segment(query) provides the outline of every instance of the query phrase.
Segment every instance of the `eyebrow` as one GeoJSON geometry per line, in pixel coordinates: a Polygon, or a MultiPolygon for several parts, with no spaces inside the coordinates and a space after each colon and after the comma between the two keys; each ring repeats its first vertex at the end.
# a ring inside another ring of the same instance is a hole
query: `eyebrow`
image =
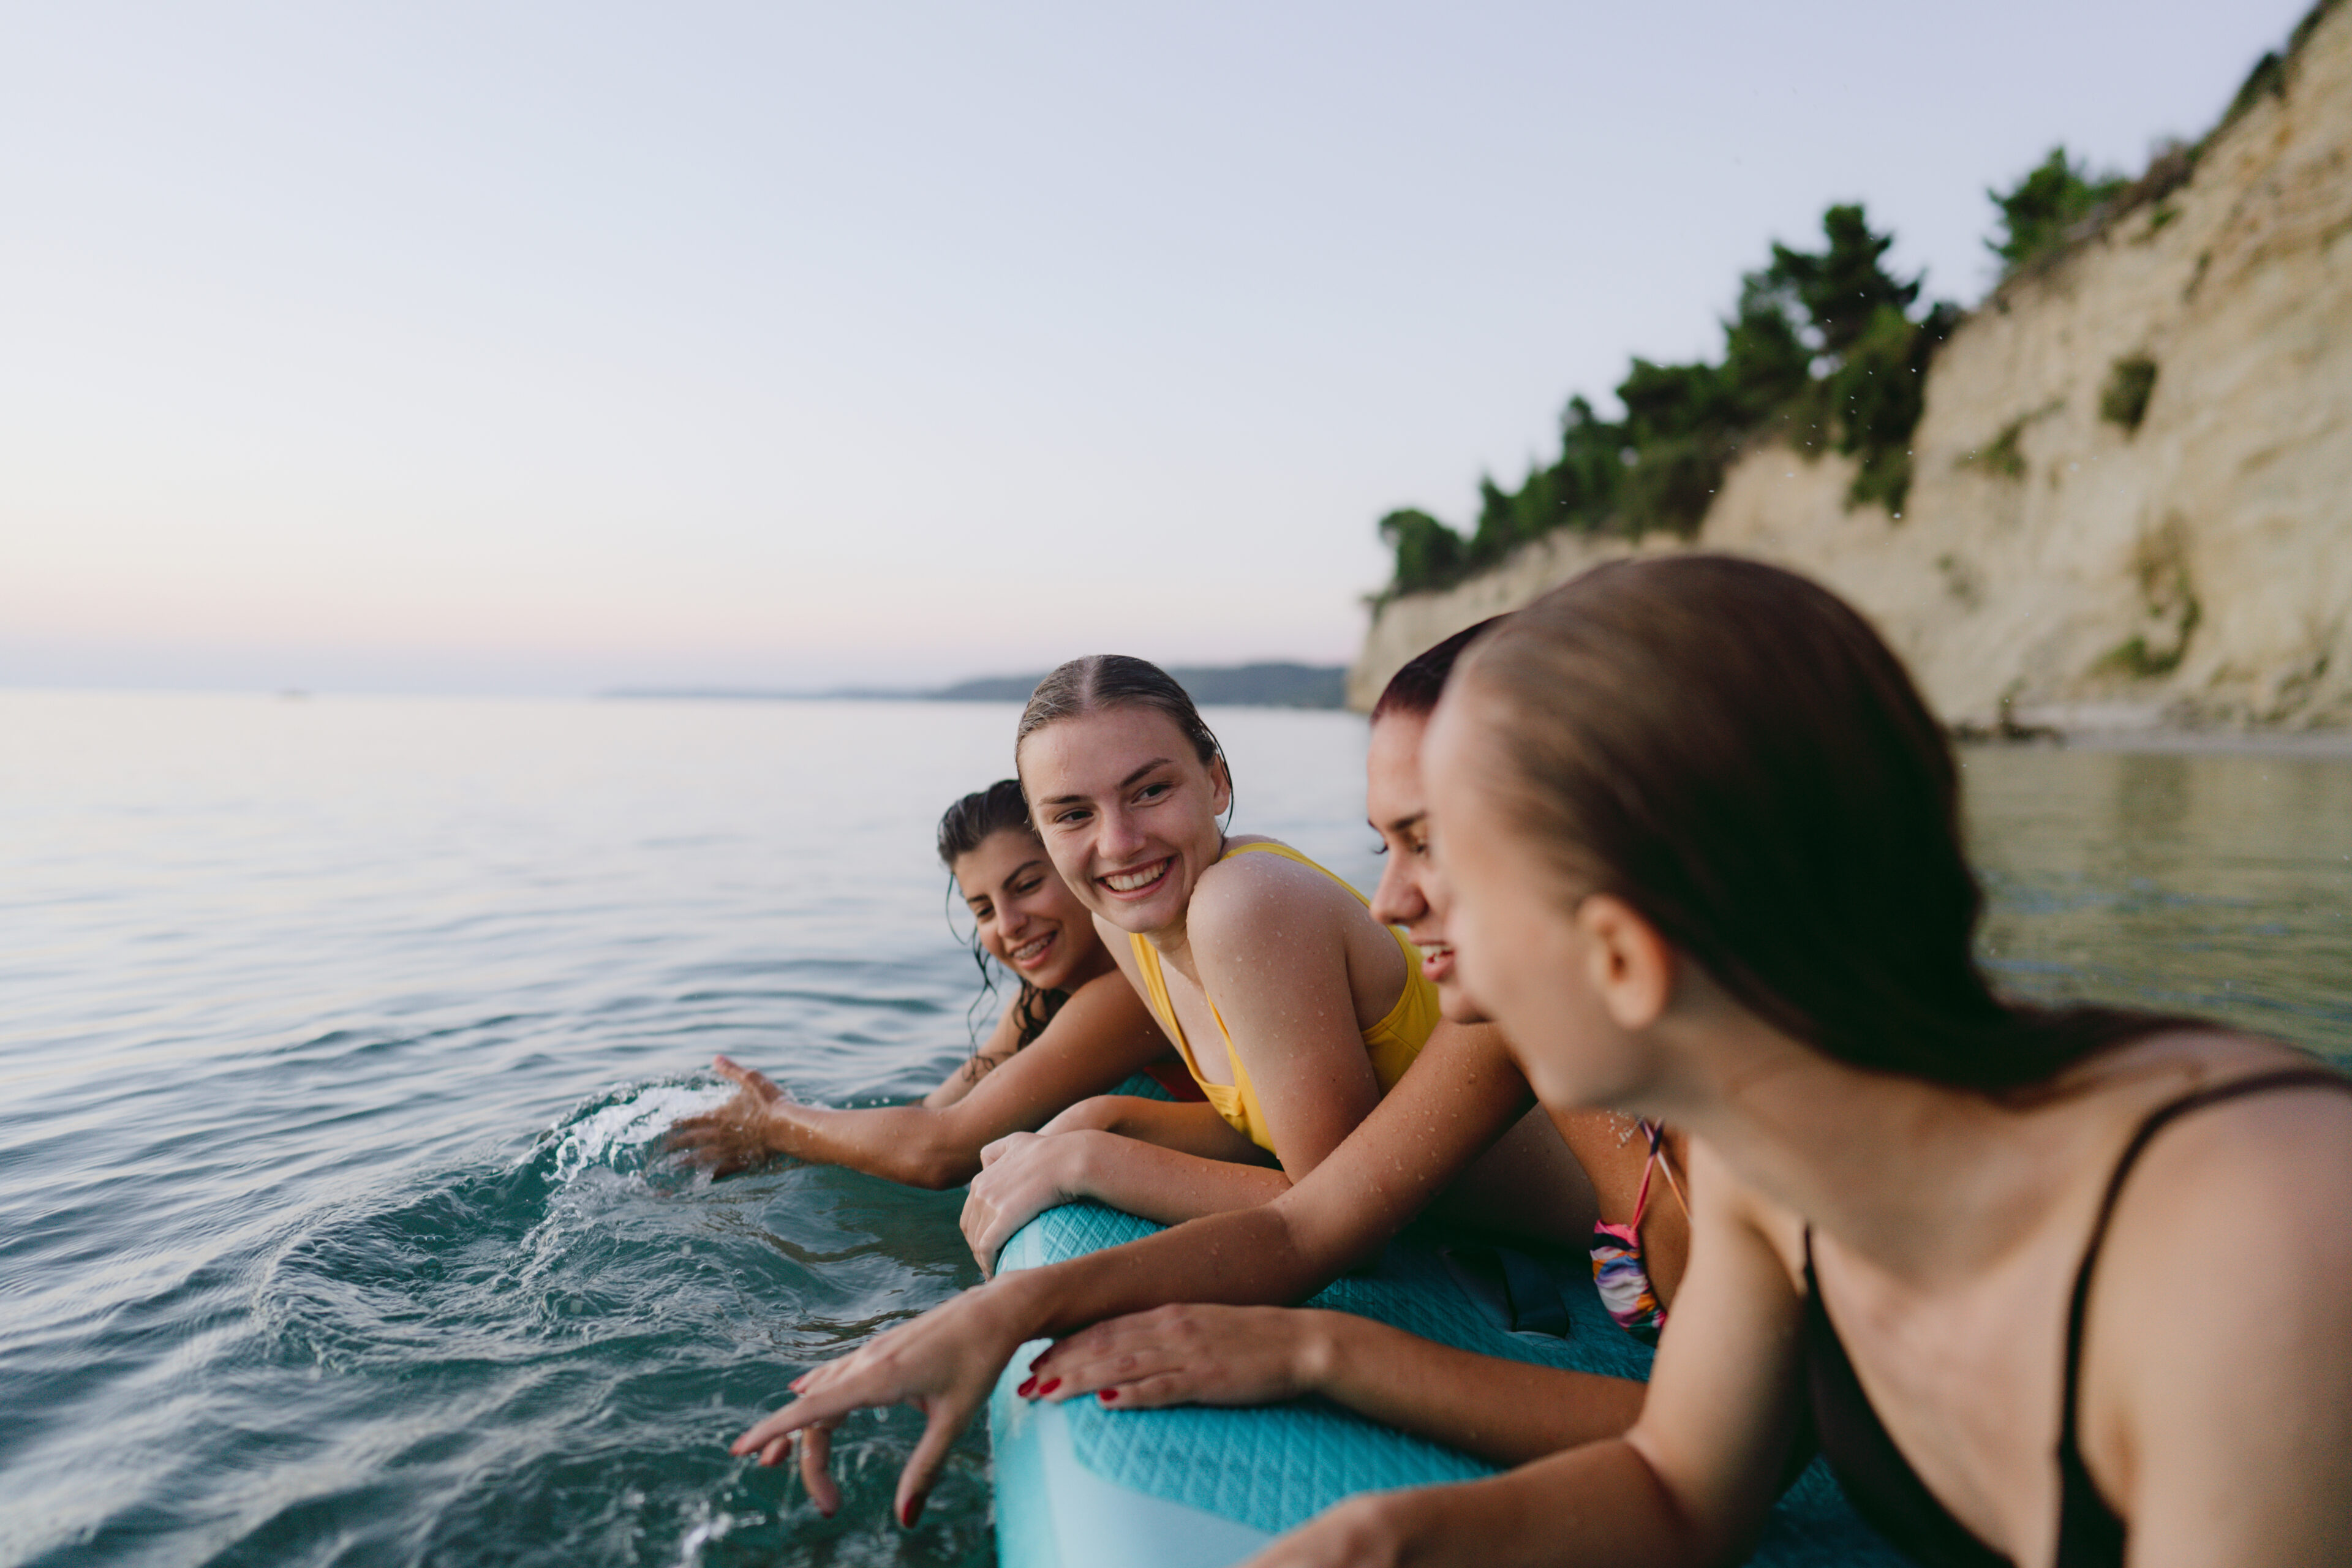
{"type": "MultiPolygon", "coordinates": [[[[1426,808],[1391,819],[1386,826],[1386,831],[1402,834],[1425,820],[1428,815],[1426,808]]],[[[1383,830],[1380,825],[1368,822],[1368,826],[1372,826],[1377,833],[1383,830]]]]}
{"type": "MultiPolygon", "coordinates": [[[[1118,788],[1123,790],[1132,785],[1156,769],[1170,764],[1172,759],[1159,757],[1148,762],[1133,771],[1119,782],[1118,788]]],[[[1048,797],[1043,804],[1050,805],[1084,801],[1086,797],[1082,795],[1072,794],[1048,797]]]]}

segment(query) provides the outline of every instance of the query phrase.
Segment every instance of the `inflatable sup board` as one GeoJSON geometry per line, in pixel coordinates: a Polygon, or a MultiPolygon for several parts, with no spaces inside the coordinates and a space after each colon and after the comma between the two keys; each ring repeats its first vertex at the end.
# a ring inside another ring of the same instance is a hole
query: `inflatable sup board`
{"type": "MultiPolygon", "coordinates": [[[[1486,1462],[1366,1420],[1318,1399],[1254,1408],[1180,1407],[1119,1411],[1089,1399],[1035,1405],[1013,1394],[1047,1340],[1024,1345],[1005,1370],[989,1402],[1000,1562],[1003,1568],[1224,1568],[1353,1492],[1477,1479],[1496,1472],[1486,1462]]],[[[1512,1332],[1502,1310],[1473,1295],[1476,1277],[1447,1263],[1444,1236],[1416,1227],[1387,1247],[1376,1268],[1341,1278],[1307,1304],[1362,1314],[1463,1350],[1593,1373],[1646,1378],[1651,1353],[1608,1318],[1580,1259],[1543,1262],[1516,1257],[1513,1284],[1523,1293],[1528,1267],[1540,1267],[1557,1287],[1569,1333],[1512,1332]]],[[[1818,1458],[1777,1504],[1751,1563],[1781,1568],[1903,1563],[1855,1514],[1818,1458]]],[[[1036,1267],[1144,1237],[1161,1227],[1095,1204],[1048,1209],[1011,1238],[1000,1258],[1001,1270],[1036,1267]]]]}

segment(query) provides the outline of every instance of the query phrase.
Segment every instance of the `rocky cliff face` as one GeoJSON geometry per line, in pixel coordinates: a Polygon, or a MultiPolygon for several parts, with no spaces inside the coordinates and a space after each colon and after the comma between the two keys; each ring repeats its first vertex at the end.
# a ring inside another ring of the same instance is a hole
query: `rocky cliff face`
{"type": "Polygon", "coordinates": [[[1913,449],[1915,479],[1903,515],[1846,507],[1847,461],[1760,445],[1735,462],[1695,542],[1553,535],[1455,590],[1394,600],[1378,610],[1350,681],[1350,701],[1366,707],[1398,664],[1452,630],[1524,602],[1598,561],[1631,552],[1696,547],[1757,554],[1829,583],[1876,619],[1949,723],[1990,729],[2018,722],[2078,730],[2186,727],[2309,729],[2352,726],[2352,5],[2336,5],[2288,62],[2281,84],[2209,142],[2188,181],[2000,289],[1954,332],[1935,361],[1913,449]]]}

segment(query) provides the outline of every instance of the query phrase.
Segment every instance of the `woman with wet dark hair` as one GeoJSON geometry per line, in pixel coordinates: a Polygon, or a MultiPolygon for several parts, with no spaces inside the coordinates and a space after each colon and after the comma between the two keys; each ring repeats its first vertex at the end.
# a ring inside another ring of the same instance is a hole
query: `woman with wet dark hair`
{"type": "Polygon", "coordinates": [[[1755,562],[1695,554],[1608,565],[1552,592],[1473,649],[1432,727],[1428,773],[1434,836],[1452,888],[1463,982],[1501,1025],[1546,1103],[1618,1106],[1671,1119],[1692,1132],[1695,1208],[1692,1258],[1640,1417],[1629,1431],[1479,1483],[1352,1499],[1261,1555],[1258,1568],[1349,1563],[1732,1563],[1758,1529],[1793,1431],[1807,1421],[1856,1508],[1907,1554],[1928,1565],[2286,1564],[2352,1562],[2352,1081],[2293,1048],[2195,1020],[2089,1006],[2032,1008],[1996,995],[1973,953],[1982,895],[1962,849],[1958,775],[1948,743],[1896,658],[1852,608],[1805,578],[1755,562]]]}
{"type": "Polygon", "coordinates": [[[971,1058],[915,1106],[843,1110],[801,1104],[768,1078],[719,1056],[715,1068],[740,1087],[736,1098],[718,1111],[681,1121],[671,1133],[670,1147],[722,1174],[780,1154],[850,1167],[902,1183],[937,1189],[961,1184],[980,1170],[980,1150],[1007,1134],[1035,1129],[1069,1105],[1167,1059],[1169,1044],[1118,970],[1085,910],[1055,872],[1032,828],[1017,781],[1007,779],[961,798],[942,816],[938,850],[974,921],[974,956],[987,978],[992,959],[1012,973],[1020,985],[971,1058]]]}

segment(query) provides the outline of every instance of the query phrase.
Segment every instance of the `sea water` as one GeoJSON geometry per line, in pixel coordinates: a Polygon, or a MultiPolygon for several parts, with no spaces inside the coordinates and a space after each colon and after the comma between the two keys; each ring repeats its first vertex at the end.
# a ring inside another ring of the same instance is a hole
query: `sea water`
{"type": "MultiPolygon", "coordinates": [[[[821,1521],[789,1476],[730,1458],[725,1442],[785,1397],[790,1378],[975,1280],[955,1226],[960,1198],[791,1163],[713,1184],[657,1158],[667,1123],[724,1097],[707,1063],[721,1049],[822,1101],[865,1104],[919,1093],[965,1055],[978,977],[929,845],[945,803],[1008,772],[1013,710],[991,705],[451,700],[0,693],[0,1563],[986,1563],[992,1556],[984,1435],[965,1434],[918,1531],[891,1524],[887,1501],[917,1419],[906,1410],[852,1418],[835,1447],[845,1507],[821,1521]]],[[[2200,1010],[2352,1057],[2352,763],[2284,759],[1976,749],[1966,753],[1976,847],[1994,899],[1986,958],[2016,990],[2200,1010]]],[[[1362,722],[1345,714],[1217,711],[1240,785],[1237,829],[1277,833],[1367,888],[1378,871],[1361,810],[1362,722]]]]}

